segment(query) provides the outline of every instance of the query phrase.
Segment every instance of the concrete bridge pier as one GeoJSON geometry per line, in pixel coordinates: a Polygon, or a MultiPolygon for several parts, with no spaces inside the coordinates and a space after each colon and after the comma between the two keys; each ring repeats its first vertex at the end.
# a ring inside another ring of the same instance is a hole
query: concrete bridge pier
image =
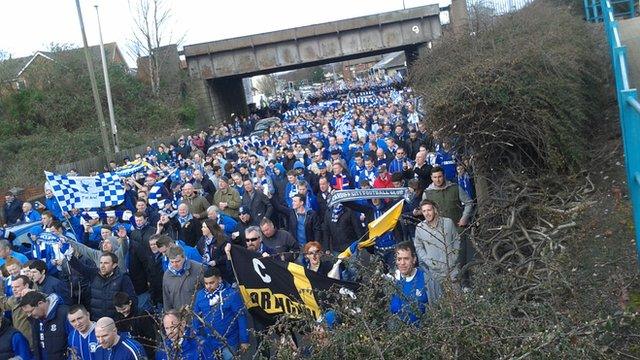
{"type": "Polygon", "coordinates": [[[421,55],[422,56],[428,49],[428,44],[418,44],[408,47],[404,50],[408,71],[411,72],[411,68],[421,55]]]}
{"type": "Polygon", "coordinates": [[[213,118],[216,123],[223,123],[230,119],[231,113],[240,114],[245,114],[247,110],[247,106],[243,84],[242,77],[223,77],[206,80],[208,85],[213,109],[213,118]]]}
{"type": "Polygon", "coordinates": [[[192,78],[189,85],[190,91],[194,96],[198,113],[198,127],[204,127],[214,123],[218,124],[223,123],[230,119],[231,113],[246,115],[247,107],[242,79],[241,77],[223,77],[225,78],[208,79],[192,78]]]}

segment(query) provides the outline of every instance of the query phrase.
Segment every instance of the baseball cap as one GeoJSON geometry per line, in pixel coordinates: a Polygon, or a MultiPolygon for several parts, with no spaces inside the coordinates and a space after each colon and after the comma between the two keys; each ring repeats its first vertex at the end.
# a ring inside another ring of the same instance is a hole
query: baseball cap
{"type": "Polygon", "coordinates": [[[242,206],[239,209],[239,214],[242,215],[246,215],[250,214],[249,211],[250,210],[246,207],[242,206]]]}

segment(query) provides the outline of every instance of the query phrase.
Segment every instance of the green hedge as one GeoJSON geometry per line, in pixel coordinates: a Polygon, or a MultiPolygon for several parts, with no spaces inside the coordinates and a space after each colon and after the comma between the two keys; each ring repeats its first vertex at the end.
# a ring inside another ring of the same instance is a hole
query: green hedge
{"type": "MultiPolygon", "coordinates": [[[[89,81],[85,69],[84,59],[71,58],[64,66],[55,65],[46,69],[38,69],[39,85],[7,94],[0,98],[0,166],[3,170],[0,174],[0,190],[15,186],[26,187],[43,183],[43,170],[53,170],[56,164],[72,162],[102,153],[102,142],[89,81]]],[[[195,115],[195,108],[188,97],[184,100],[163,96],[156,98],[152,96],[147,86],[118,66],[111,66],[110,71],[111,88],[121,148],[125,149],[142,144],[152,139],[165,136],[175,129],[193,126],[195,115]]],[[[109,118],[103,79],[99,75],[98,86],[103,106],[103,112],[108,126],[109,118]]]]}

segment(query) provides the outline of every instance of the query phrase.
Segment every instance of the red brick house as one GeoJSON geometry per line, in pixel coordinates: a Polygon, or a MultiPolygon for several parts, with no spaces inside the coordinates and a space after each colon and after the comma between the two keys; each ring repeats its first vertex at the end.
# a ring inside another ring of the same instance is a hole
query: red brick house
{"type": "MultiPolygon", "coordinates": [[[[52,66],[56,64],[63,66],[73,59],[82,59],[84,62],[84,48],[66,50],[53,52],[39,51],[30,56],[12,59],[8,59],[0,62],[0,93],[7,91],[18,90],[31,86],[36,86],[40,83],[47,81],[47,74],[52,66]]],[[[108,63],[121,65],[127,72],[129,69],[123,55],[116,42],[104,44],[105,50],[105,55],[108,63]]],[[[99,45],[89,47],[93,60],[94,66],[98,69],[102,66],[101,61],[100,49],[99,45]]]]}

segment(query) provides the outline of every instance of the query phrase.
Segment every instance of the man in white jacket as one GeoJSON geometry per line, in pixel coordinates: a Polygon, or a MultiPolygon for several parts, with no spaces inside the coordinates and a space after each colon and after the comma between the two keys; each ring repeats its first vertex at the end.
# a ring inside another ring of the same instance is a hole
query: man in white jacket
{"type": "Polygon", "coordinates": [[[454,223],[452,219],[439,216],[437,204],[430,200],[423,200],[420,205],[420,209],[425,219],[417,225],[414,242],[420,266],[424,268],[434,281],[431,298],[434,300],[440,296],[442,286],[448,281],[452,284],[457,281],[457,277],[460,265],[458,259],[458,255],[460,248],[460,243],[459,236],[454,223]]]}

